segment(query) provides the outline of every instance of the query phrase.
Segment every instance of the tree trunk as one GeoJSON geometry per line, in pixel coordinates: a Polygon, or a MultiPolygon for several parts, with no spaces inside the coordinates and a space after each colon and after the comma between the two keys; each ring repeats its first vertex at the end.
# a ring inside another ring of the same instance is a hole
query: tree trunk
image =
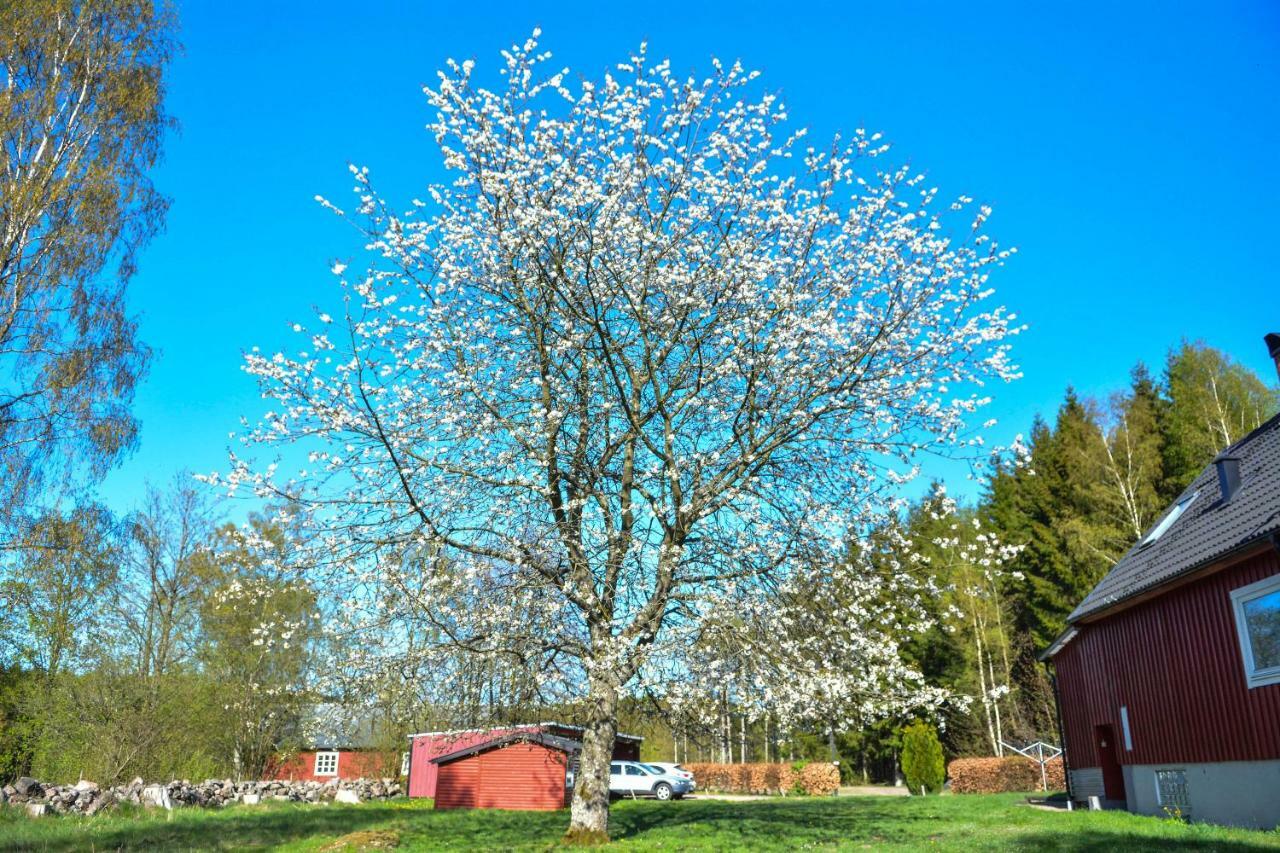
{"type": "Polygon", "coordinates": [[[585,721],[578,771],[571,806],[571,822],[564,838],[567,842],[590,844],[605,843],[608,839],[609,797],[609,772],[617,730],[616,717],[619,691],[613,685],[592,679],[588,703],[589,719],[585,721]]]}

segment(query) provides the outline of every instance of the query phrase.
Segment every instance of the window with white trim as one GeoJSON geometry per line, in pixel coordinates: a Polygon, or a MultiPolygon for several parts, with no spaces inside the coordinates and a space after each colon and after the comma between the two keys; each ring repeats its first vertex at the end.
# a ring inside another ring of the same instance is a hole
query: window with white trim
{"type": "Polygon", "coordinates": [[[1280,683],[1280,574],[1230,592],[1247,683],[1249,688],[1280,683]]]}
{"type": "Polygon", "coordinates": [[[315,762],[314,775],[319,776],[333,776],[337,775],[339,754],[337,751],[324,751],[315,753],[315,762]]]}
{"type": "Polygon", "coordinates": [[[1125,749],[1128,751],[1133,751],[1133,745],[1127,706],[1120,706],[1120,715],[1122,727],[1122,731],[1125,749]]]}
{"type": "Polygon", "coordinates": [[[402,758],[400,772],[401,777],[407,777],[409,772],[410,760],[410,752],[406,751],[402,753],[402,758]]]}

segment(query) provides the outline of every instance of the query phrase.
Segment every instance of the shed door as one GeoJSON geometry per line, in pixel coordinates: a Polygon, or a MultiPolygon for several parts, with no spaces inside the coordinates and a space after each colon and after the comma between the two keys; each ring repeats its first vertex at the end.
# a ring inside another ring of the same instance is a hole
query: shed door
{"type": "Polygon", "coordinates": [[[1095,726],[1095,741],[1103,777],[1105,798],[1109,800],[1126,801],[1122,766],[1118,758],[1118,749],[1112,726],[1108,725],[1095,726]]]}

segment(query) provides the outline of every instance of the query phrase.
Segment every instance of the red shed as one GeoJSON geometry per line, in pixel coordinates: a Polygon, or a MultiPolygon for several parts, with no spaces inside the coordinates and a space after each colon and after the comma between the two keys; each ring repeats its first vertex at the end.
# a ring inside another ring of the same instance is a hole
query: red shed
{"type": "MultiPolygon", "coordinates": [[[[1278,415],[1227,449],[1193,483],[1071,614],[1068,628],[1042,656],[1051,662],[1059,704],[1072,797],[1082,801],[1092,796],[1123,803],[1133,812],[1162,815],[1176,810],[1192,819],[1268,828],[1280,825],[1280,419],[1278,415]]],[[[1274,358],[1280,355],[1280,336],[1268,335],[1274,358]]]]}
{"type": "MultiPolygon", "coordinates": [[[[432,759],[515,733],[543,733],[571,741],[580,741],[583,729],[579,727],[557,722],[536,723],[485,729],[473,729],[417,733],[409,736],[408,789],[410,797],[436,797],[438,766],[432,759]]],[[[624,734],[617,734],[612,758],[622,760],[638,760],[642,737],[624,734]]]]}
{"type": "Polygon", "coordinates": [[[526,810],[551,810],[567,807],[572,791],[572,769],[576,768],[580,742],[533,730],[516,732],[476,744],[433,758],[430,763],[438,769],[435,797],[435,809],[492,808],[526,810]]]}

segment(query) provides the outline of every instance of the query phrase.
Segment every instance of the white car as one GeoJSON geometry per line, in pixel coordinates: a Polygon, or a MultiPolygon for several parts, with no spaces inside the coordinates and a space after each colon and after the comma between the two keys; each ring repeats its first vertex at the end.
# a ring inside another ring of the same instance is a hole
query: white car
{"type": "Polygon", "coordinates": [[[652,796],[659,800],[668,800],[682,797],[693,789],[692,780],[666,774],[658,766],[632,761],[612,761],[610,767],[610,793],[616,796],[645,797],[652,796]]]}
{"type": "Polygon", "coordinates": [[[661,769],[665,774],[685,779],[690,783],[690,791],[696,790],[696,781],[692,772],[687,770],[681,765],[677,763],[661,762],[645,762],[649,766],[661,769]]]}

